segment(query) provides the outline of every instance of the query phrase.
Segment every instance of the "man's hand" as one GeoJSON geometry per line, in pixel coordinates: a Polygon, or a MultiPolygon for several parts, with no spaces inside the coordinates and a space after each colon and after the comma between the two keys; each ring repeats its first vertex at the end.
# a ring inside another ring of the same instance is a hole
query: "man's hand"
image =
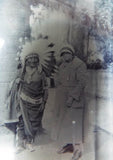
{"type": "Polygon", "coordinates": [[[16,78],[15,83],[16,81],[16,84],[22,83],[24,81],[20,78],[16,78]]]}
{"type": "Polygon", "coordinates": [[[66,103],[66,105],[68,108],[72,107],[73,99],[73,97],[69,97],[66,103]]]}
{"type": "Polygon", "coordinates": [[[17,85],[18,84],[20,83],[20,78],[18,78],[15,80],[17,85]]]}
{"type": "Polygon", "coordinates": [[[43,102],[40,106],[40,112],[44,110],[45,108],[45,103],[47,102],[43,102]]]}

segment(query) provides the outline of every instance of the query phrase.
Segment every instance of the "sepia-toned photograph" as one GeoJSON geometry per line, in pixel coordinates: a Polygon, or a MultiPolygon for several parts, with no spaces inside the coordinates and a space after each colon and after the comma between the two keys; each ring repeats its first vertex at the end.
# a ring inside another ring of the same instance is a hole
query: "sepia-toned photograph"
{"type": "Polygon", "coordinates": [[[0,105],[0,157],[4,160],[91,160],[112,160],[113,156],[113,1],[111,0],[23,0],[19,1],[15,0],[1,0],[0,3],[0,105]]]}

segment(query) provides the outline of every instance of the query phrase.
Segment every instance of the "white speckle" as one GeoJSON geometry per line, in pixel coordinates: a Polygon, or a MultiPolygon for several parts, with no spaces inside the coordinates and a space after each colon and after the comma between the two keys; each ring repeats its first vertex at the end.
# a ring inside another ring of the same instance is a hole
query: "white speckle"
{"type": "Polygon", "coordinates": [[[75,124],[76,122],[77,121],[72,121],[72,124],[75,124]]]}

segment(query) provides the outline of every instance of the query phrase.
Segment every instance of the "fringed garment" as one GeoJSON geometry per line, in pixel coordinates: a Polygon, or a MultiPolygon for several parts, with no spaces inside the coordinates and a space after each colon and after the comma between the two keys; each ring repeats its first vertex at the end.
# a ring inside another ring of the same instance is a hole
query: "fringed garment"
{"type": "Polygon", "coordinates": [[[30,80],[26,72],[22,83],[17,84],[15,79],[12,85],[11,89],[9,93],[9,102],[8,104],[10,116],[9,115],[9,120],[13,119],[14,121],[17,120],[19,121],[20,116],[21,117],[23,118],[25,135],[28,136],[34,137],[36,133],[42,126],[42,119],[45,106],[44,108],[44,106],[48,96],[47,91],[47,83],[46,78],[44,72],[40,72],[36,70],[32,75],[31,79],[30,80]]]}

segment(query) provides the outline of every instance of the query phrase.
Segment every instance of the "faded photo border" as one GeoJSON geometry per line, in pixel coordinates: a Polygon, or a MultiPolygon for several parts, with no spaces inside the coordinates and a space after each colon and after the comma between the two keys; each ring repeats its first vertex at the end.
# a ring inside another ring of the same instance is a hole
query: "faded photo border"
{"type": "Polygon", "coordinates": [[[84,0],[84,2],[80,0],[26,0],[22,1],[8,0],[1,0],[0,5],[0,80],[0,147],[1,155],[4,160],[11,160],[26,159],[30,160],[34,159],[45,160],[67,160],[72,159],[83,160],[111,160],[113,156],[113,151],[112,147],[113,141],[113,127],[112,123],[113,119],[112,81],[113,75],[113,4],[112,0],[84,0]]]}

